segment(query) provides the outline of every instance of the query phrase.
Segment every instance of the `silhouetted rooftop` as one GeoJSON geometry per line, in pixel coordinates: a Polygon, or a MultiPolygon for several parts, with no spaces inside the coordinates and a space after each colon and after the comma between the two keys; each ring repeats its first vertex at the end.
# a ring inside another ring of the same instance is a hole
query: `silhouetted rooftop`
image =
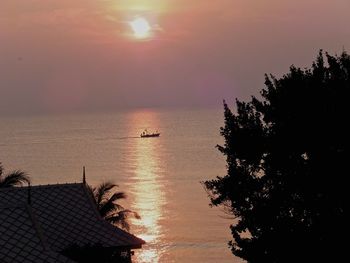
{"type": "Polygon", "coordinates": [[[17,255],[22,257],[26,250],[44,252],[42,253],[35,253],[36,259],[32,262],[40,262],[41,257],[47,259],[41,262],[70,262],[68,261],[60,261],[61,256],[54,252],[47,252],[52,251],[60,252],[74,243],[79,246],[92,245],[100,245],[104,247],[115,247],[140,248],[145,242],[135,236],[112,225],[101,218],[85,185],[81,183],[76,183],[72,184],[63,184],[39,186],[34,186],[30,187],[31,204],[28,206],[28,187],[17,187],[0,189],[0,218],[1,222],[0,233],[0,260],[4,256],[17,255]],[[49,260],[49,257],[53,258],[57,256],[57,260],[49,260]]]}
{"type": "Polygon", "coordinates": [[[35,263],[56,262],[74,262],[59,254],[49,249],[43,237],[40,233],[40,229],[35,222],[36,221],[31,211],[30,207],[23,205],[24,206],[12,207],[4,207],[0,208],[0,262],[31,262],[35,263]]]}

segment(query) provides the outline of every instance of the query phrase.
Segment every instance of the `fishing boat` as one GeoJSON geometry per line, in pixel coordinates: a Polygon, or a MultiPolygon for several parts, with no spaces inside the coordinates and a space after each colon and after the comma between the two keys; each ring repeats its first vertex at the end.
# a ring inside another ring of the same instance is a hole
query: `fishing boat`
{"type": "Polygon", "coordinates": [[[141,138],[146,138],[155,137],[159,137],[160,135],[160,133],[158,131],[153,133],[148,132],[148,131],[146,128],[140,135],[141,138]]]}

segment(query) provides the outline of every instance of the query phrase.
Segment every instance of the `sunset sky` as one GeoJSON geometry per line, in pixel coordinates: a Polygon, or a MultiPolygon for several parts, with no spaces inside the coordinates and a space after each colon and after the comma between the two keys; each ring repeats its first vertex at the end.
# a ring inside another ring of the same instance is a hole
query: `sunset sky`
{"type": "Polygon", "coordinates": [[[109,110],[127,109],[139,107],[193,107],[220,106],[222,99],[232,100],[236,97],[243,99],[256,94],[263,86],[264,73],[283,74],[293,64],[303,67],[309,66],[321,48],[332,53],[339,53],[344,49],[350,52],[350,0],[321,1],[317,0],[296,0],[292,1],[270,0],[63,0],[1,0],[0,7],[0,114],[46,113],[53,112],[109,110]],[[132,29],[133,21],[142,28],[138,34],[132,29]]]}

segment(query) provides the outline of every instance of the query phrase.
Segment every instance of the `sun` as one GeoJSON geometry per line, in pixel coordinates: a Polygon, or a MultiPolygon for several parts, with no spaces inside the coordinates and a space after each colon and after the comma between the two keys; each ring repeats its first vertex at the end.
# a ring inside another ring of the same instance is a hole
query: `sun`
{"type": "Polygon", "coordinates": [[[140,39],[149,37],[151,32],[151,27],[149,23],[146,19],[139,17],[140,18],[135,18],[134,20],[129,22],[129,24],[131,27],[133,31],[135,37],[140,39]]]}

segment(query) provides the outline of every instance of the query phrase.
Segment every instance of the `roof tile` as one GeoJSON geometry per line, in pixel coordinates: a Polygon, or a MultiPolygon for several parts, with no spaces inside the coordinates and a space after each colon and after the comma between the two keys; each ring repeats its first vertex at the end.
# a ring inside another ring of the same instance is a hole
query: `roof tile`
{"type": "MultiPolygon", "coordinates": [[[[31,204],[32,210],[43,233],[44,238],[47,242],[50,248],[55,251],[60,251],[72,244],[80,244],[84,245],[91,244],[98,244],[108,247],[122,247],[120,246],[135,248],[141,247],[144,241],[127,232],[124,231],[104,221],[99,215],[84,184],[57,184],[59,185],[35,186],[31,186],[31,204]]],[[[14,206],[27,203],[28,187],[16,187],[12,188],[0,189],[0,206],[14,206]]],[[[26,222],[20,222],[20,224],[26,224],[26,222]]],[[[28,242],[28,246],[32,243],[28,242]]]]}
{"type": "Polygon", "coordinates": [[[11,222],[8,224],[0,224],[0,240],[7,242],[2,246],[0,246],[0,262],[10,262],[17,263],[21,262],[36,263],[44,263],[49,259],[53,262],[74,262],[62,256],[56,252],[45,250],[40,239],[37,235],[35,227],[31,222],[30,212],[27,207],[23,206],[18,207],[10,207],[0,208],[0,222],[11,222]],[[35,257],[30,257],[29,253],[37,254],[35,257]],[[8,238],[9,234],[11,235],[9,240],[8,238]]]}

